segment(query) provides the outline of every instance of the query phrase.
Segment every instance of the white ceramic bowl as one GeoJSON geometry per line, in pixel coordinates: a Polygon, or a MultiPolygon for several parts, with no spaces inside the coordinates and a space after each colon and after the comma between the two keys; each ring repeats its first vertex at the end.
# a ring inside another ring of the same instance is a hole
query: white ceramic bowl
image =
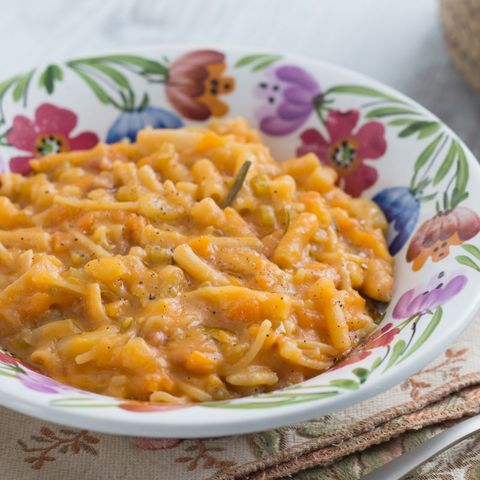
{"type": "Polygon", "coordinates": [[[3,169],[26,171],[28,158],[59,149],[91,148],[98,140],[111,141],[130,136],[143,126],[170,127],[207,121],[214,116],[243,115],[264,133],[264,139],[280,161],[301,152],[314,151],[341,172],[341,184],[351,194],[376,198],[390,222],[389,245],[396,258],[394,298],[381,325],[364,344],[333,369],[297,386],[264,395],[187,407],[179,407],[124,401],[74,389],[36,373],[0,352],[0,404],[18,411],[54,422],[116,434],[167,437],[209,437],[262,430],[327,414],[378,394],[408,377],[442,352],[466,326],[479,305],[478,282],[480,278],[480,217],[479,166],[469,150],[441,121],[407,97],[375,81],[342,68],[297,57],[217,48],[158,46],[145,49],[81,59],[40,67],[0,83],[0,153],[3,169]],[[342,165],[333,163],[333,144],[355,146],[357,155],[343,157],[342,165]]]}

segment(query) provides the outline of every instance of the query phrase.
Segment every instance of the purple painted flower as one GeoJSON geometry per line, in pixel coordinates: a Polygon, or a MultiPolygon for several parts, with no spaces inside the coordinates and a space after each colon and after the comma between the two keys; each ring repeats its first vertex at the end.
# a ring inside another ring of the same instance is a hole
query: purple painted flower
{"type": "Polygon", "coordinates": [[[464,288],[467,282],[467,277],[460,274],[453,274],[446,279],[445,272],[442,272],[432,278],[426,287],[422,286],[411,289],[405,292],[398,301],[393,310],[392,317],[396,319],[402,319],[407,318],[424,313],[429,310],[432,310],[452,299],[455,296],[464,288]]]}
{"type": "Polygon", "coordinates": [[[265,102],[258,109],[256,113],[259,120],[260,129],[265,133],[274,136],[280,136],[290,134],[302,126],[314,110],[314,100],[321,92],[320,87],[316,81],[308,72],[301,68],[293,65],[283,65],[265,70],[265,78],[255,88],[255,96],[265,102]]]}
{"type": "Polygon", "coordinates": [[[58,393],[64,390],[71,390],[71,388],[55,380],[43,375],[30,370],[26,375],[19,375],[18,377],[25,387],[39,392],[46,393],[58,393]]]}

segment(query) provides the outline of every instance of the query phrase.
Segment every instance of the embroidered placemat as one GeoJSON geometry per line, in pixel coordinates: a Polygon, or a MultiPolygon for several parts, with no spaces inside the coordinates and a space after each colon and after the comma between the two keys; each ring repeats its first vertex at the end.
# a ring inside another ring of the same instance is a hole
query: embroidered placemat
{"type": "MultiPolygon", "coordinates": [[[[266,480],[284,478],[299,480],[354,480],[426,440],[462,417],[480,412],[480,318],[478,318],[455,344],[426,368],[396,387],[372,399],[335,414],[300,424],[255,434],[202,440],[132,438],[106,435],[65,427],[33,419],[0,407],[0,479],[5,480],[74,480],[135,479],[216,480],[245,479],[266,480]]],[[[465,441],[421,468],[410,478],[451,480],[456,479],[480,480],[480,436],[465,441]]]]}

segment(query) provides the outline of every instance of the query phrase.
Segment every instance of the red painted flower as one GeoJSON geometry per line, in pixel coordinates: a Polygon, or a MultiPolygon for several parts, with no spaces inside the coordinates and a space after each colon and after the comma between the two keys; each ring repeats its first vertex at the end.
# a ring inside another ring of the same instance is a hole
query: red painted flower
{"type": "Polygon", "coordinates": [[[359,362],[364,359],[368,357],[371,353],[371,351],[365,350],[361,350],[357,352],[350,355],[340,362],[337,363],[332,367],[328,370],[330,371],[345,367],[345,366],[353,364],[359,362]]]}
{"type": "Polygon", "coordinates": [[[367,339],[366,343],[362,347],[362,349],[367,350],[371,350],[375,348],[380,347],[388,346],[399,332],[400,332],[400,328],[393,328],[393,323],[389,323],[382,328],[377,330],[369,337],[367,339]]]}
{"type": "Polygon", "coordinates": [[[368,357],[372,353],[371,351],[376,348],[388,346],[400,331],[400,328],[393,328],[393,323],[389,323],[377,330],[368,338],[364,344],[360,345],[360,348],[340,362],[334,365],[330,370],[334,370],[349,365],[356,363],[368,357]]]}
{"type": "Polygon", "coordinates": [[[12,365],[17,365],[18,362],[17,362],[15,358],[10,355],[7,354],[0,351],[0,363],[2,363],[12,365]]]}
{"type": "Polygon", "coordinates": [[[227,67],[224,54],[214,50],[196,50],[183,55],[172,63],[169,70],[168,80],[165,87],[166,96],[172,105],[183,117],[195,120],[205,120],[211,116],[218,117],[225,115],[229,109],[227,104],[221,100],[220,96],[231,93],[235,87],[234,78],[223,75],[227,67]]]}
{"type": "Polygon", "coordinates": [[[132,400],[118,404],[119,408],[129,411],[134,412],[154,412],[174,410],[178,409],[187,408],[191,406],[188,404],[175,404],[147,402],[137,401],[132,400]]]}
{"type": "Polygon", "coordinates": [[[75,150],[89,149],[96,145],[99,140],[96,134],[89,131],[83,132],[76,136],[70,136],[77,123],[77,115],[72,111],[60,108],[52,104],[45,103],[36,108],[34,121],[22,115],[18,115],[14,118],[11,132],[7,135],[7,139],[10,144],[20,150],[27,151],[29,155],[10,158],[10,167],[11,171],[23,174],[28,174],[31,170],[29,161],[34,157],[39,157],[50,154],[75,150]]]}
{"type": "Polygon", "coordinates": [[[385,128],[379,121],[369,121],[357,129],[360,113],[356,110],[342,111],[333,111],[329,113],[325,122],[325,126],[330,138],[326,138],[317,130],[312,128],[303,132],[301,136],[302,144],[297,150],[297,154],[301,155],[311,152],[315,153],[323,163],[334,168],[338,174],[339,178],[338,182],[340,187],[353,196],[360,196],[363,191],[374,185],[378,177],[377,171],[372,167],[366,164],[364,160],[375,160],[381,157],[386,151],[385,128]]]}

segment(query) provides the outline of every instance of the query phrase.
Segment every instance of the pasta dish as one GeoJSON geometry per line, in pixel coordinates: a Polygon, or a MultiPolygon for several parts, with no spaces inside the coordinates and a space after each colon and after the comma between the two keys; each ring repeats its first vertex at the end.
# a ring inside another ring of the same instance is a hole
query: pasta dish
{"type": "Polygon", "coordinates": [[[0,345],[37,370],[67,384],[108,395],[145,401],[183,403],[225,399],[262,392],[301,382],[329,368],[375,327],[369,299],[387,303],[391,296],[393,262],[385,242],[386,222],[381,210],[369,199],[353,198],[335,186],[337,174],[311,153],[279,164],[244,119],[215,122],[203,128],[143,129],[134,143],[101,144],[90,150],[54,154],[30,161],[34,172],[27,177],[8,172],[1,176],[0,197],[0,345]]]}

